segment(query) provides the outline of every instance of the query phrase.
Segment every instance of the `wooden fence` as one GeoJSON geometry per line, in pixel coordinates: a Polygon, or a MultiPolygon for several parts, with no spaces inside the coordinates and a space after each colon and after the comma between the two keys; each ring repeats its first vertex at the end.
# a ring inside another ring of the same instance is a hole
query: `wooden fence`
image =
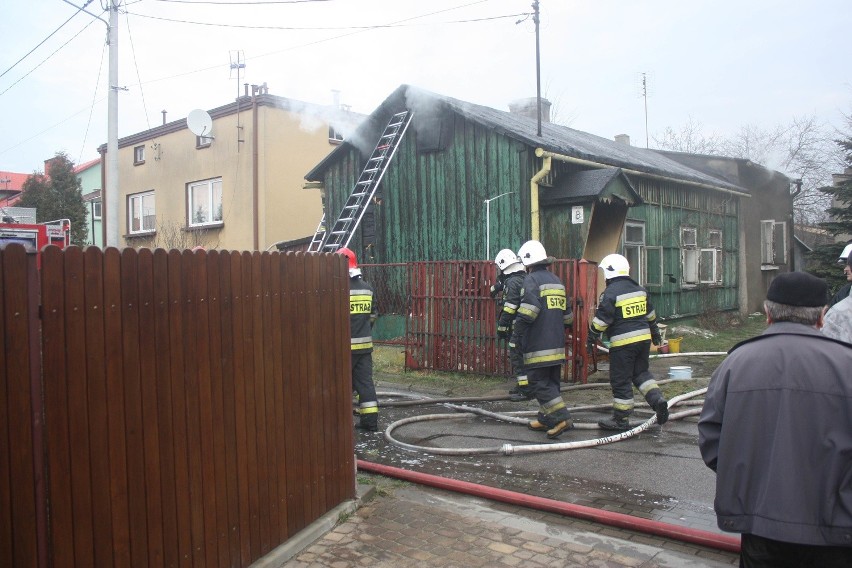
{"type": "Polygon", "coordinates": [[[333,507],[355,496],[349,347],[348,280],[344,258],[333,255],[110,249],[46,248],[40,266],[16,244],[0,253],[0,566],[178,566],[183,567],[248,566],[333,507]]]}

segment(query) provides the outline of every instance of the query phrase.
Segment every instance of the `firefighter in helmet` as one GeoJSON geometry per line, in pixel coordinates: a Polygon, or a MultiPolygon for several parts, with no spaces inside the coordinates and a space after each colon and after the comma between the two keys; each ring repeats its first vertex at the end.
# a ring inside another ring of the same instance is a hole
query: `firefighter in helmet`
{"type": "Polygon", "coordinates": [[[650,344],[659,345],[661,340],[656,314],[644,288],[630,278],[628,260],[620,254],[610,254],[600,262],[599,267],[603,272],[606,282],[606,288],[600,297],[595,315],[590,325],[588,343],[589,350],[594,349],[594,342],[605,332],[610,340],[610,383],[613,395],[613,417],[598,422],[599,427],[608,430],[625,431],[631,428],[628,418],[634,410],[633,386],[635,385],[656,413],[658,423],[662,425],[668,420],[668,404],[649,369],[650,344]]]}
{"type": "Polygon", "coordinates": [[[499,281],[502,282],[501,291],[498,297],[497,332],[497,338],[509,341],[508,346],[510,364],[514,384],[509,392],[511,400],[516,401],[528,400],[533,397],[529,392],[527,376],[522,372],[523,364],[523,358],[516,345],[510,341],[513,325],[521,300],[525,271],[520,259],[515,252],[509,249],[502,249],[495,258],[499,281]]]}
{"type": "Polygon", "coordinates": [[[373,288],[361,275],[361,270],[358,266],[355,253],[347,248],[341,248],[336,252],[348,258],[348,270],[350,278],[350,313],[352,386],[357,395],[359,420],[355,427],[368,431],[374,432],[378,430],[378,407],[376,391],[373,379],[372,353],[373,349],[372,334],[372,327],[378,316],[373,288]]]}
{"type": "Polygon", "coordinates": [[[547,268],[555,259],[548,256],[540,241],[532,240],[523,244],[517,253],[527,271],[523,284],[522,298],[514,321],[512,342],[520,352],[531,392],[539,404],[539,411],[536,419],[528,423],[528,427],[533,430],[546,432],[548,438],[554,439],[573,427],[569,412],[560,392],[561,368],[565,360],[565,329],[573,324],[573,313],[566,297],[565,287],[559,278],[547,268]]]}

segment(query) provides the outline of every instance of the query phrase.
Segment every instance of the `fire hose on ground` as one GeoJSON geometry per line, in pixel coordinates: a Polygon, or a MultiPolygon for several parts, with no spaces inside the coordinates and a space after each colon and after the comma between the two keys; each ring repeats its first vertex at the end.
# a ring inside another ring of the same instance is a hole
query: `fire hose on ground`
{"type": "MultiPolygon", "coordinates": [[[[740,538],[672,524],[521,493],[375,463],[358,459],[357,466],[360,471],[370,472],[446,490],[580,519],[733,553],[740,553],[740,538]]],[[[496,413],[480,409],[443,403],[452,408],[463,412],[450,414],[435,414],[405,419],[393,423],[385,431],[384,436],[390,443],[406,449],[444,455],[504,454],[509,455],[566,450],[597,446],[627,439],[645,431],[657,421],[656,415],[627,431],[597,439],[572,442],[514,446],[509,444],[491,448],[430,448],[401,442],[392,437],[393,429],[421,420],[436,420],[481,415],[516,423],[526,423],[520,415],[535,412],[496,413]]],[[[695,405],[696,401],[688,400],[707,392],[705,387],[672,398],[669,402],[670,407],[695,405]]],[[[699,407],[670,414],[669,420],[674,420],[700,413],[699,407]]],[[[610,405],[591,405],[573,408],[574,411],[602,409],[610,405]]],[[[435,399],[421,398],[412,402],[416,404],[438,403],[435,399]]],[[[597,429],[596,425],[577,423],[575,429],[597,429]]],[[[478,397],[477,400],[504,400],[504,396],[494,397],[478,397]]],[[[568,388],[593,388],[602,385],[577,385],[568,388]]]]}

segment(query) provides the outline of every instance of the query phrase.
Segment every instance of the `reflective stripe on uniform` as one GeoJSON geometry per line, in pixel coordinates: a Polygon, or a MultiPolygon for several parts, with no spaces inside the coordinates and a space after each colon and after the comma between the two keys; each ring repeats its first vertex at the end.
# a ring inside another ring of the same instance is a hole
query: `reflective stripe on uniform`
{"type": "Polygon", "coordinates": [[[634,399],[621,399],[613,398],[613,404],[612,402],[613,409],[618,410],[629,411],[633,410],[634,406],[634,399]]]}
{"type": "Polygon", "coordinates": [[[503,306],[503,311],[510,314],[515,314],[517,311],[518,307],[517,305],[513,303],[505,302],[503,306]]]}
{"type": "Polygon", "coordinates": [[[573,323],[574,319],[573,312],[566,312],[563,318],[563,324],[566,326],[571,326],[573,323]]]}
{"type": "Polygon", "coordinates": [[[628,319],[647,315],[647,295],[644,290],[640,290],[616,296],[614,304],[616,308],[621,310],[623,318],[628,319]]]}
{"type": "Polygon", "coordinates": [[[372,310],[372,294],[370,290],[350,290],[350,314],[370,314],[372,310]]]}
{"type": "Polygon", "coordinates": [[[536,319],[539,313],[539,308],[531,304],[526,303],[522,303],[518,309],[518,313],[526,316],[534,320],[536,319]]]}
{"type": "Polygon", "coordinates": [[[517,378],[517,385],[520,386],[526,386],[529,384],[527,375],[519,375],[517,378]]]}
{"type": "Polygon", "coordinates": [[[565,356],[565,351],[563,346],[562,348],[536,351],[528,353],[524,353],[523,358],[525,365],[547,362],[564,360],[565,356]]]}
{"type": "Polygon", "coordinates": [[[546,415],[550,414],[558,410],[565,408],[566,406],[561,396],[540,405],[541,412],[546,415]]]}
{"type": "Polygon", "coordinates": [[[638,330],[625,333],[610,337],[611,347],[616,347],[644,341],[650,341],[651,339],[650,331],[647,329],[638,330]]]}
{"type": "Polygon", "coordinates": [[[543,304],[548,309],[560,309],[565,310],[567,307],[565,289],[564,285],[552,283],[550,284],[542,284],[540,287],[540,297],[544,300],[543,304]]]}
{"type": "Polygon", "coordinates": [[[654,389],[659,389],[658,385],[654,379],[650,379],[640,384],[638,388],[641,394],[644,395],[650,391],[654,389]]]}
{"type": "Polygon", "coordinates": [[[366,402],[360,405],[359,412],[362,415],[367,414],[378,413],[378,405],[376,401],[371,402],[366,402]]]}
{"type": "Polygon", "coordinates": [[[592,328],[597,332],[600,333],[604,332],[609,326],[607,323],[597,317],[594,317],[591,323],[592,328]]]}
{"type": "Polygon", "coordinates": [[[369,349],[373,347],[372,336],[366,336],[368,337],[355,338],[351,338],[351,350],[360,350],[369,349]]]}

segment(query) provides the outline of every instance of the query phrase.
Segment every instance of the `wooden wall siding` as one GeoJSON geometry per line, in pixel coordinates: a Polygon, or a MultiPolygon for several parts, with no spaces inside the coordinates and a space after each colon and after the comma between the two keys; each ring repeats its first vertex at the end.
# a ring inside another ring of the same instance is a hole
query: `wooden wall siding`
{"type": "Polygon", "coordinates": [[[646,202],[642,205],[629,209],[628,220],[644,221],[646,229],[646,245],[651,246],[661,246],[663,250],[663,286],[647,286],[659,317],[665,317],[694,315],[711,310],[732,310],[738,307],[738,280],[739,228],[738,213],[740,204],[738,197],[728,194],[632,176],[631,182],[646,202]],[[709,230],[721,230],[723,238],[722,260],[723,264],[723,283],[718,286],[701,285],[693,288],[683,288],[682,283],[680,230],[681,226],[697,227],[698,248],[708,246],[709,230]],[[672,274],[677,282],[669,282],[665,274],[672,274]]]}
{"type": "MultiPolygon", "coordinates": [[[[491,257],[502,248],[516,249],[527,240],[530,231],[529,208],[529,180],[534,172],[534,154],[516,141],[455,115],[451,144],[443,151],[423,152],[418,151],[416,127],[409,128],[381,184],[382,204],[376,207],[378,238],[378,249],[373,262],[387,263],[429,260],[484,259],[486,254],[485,199],[509,192],[515,192],[490,203],[491,257]]],[[[362,166],[351,176],[353,165],[362,158],[353,150],[326,173],[325,181],[329,211],[336,218],[362,166]]],[[[362,249],[359,229],[350,247],[360,256],[362,249]]]]}
{"type": "Polygon", "coordinates": [[[97,249],[45,249],[41,269],[41,337],[38,333],[38,282],[33,261],[19,246],[0,251],[0,309],[2,313],[0,361],[0,488],[0,566],[248,566],[336,505],[354,497],[354,477],[348,325],[348,276],[341,257],[299,254],[97,249]],[[29,358],[27,335],[36,337],[43,368],[29,358]],[[38,420],[40,400],[44,399],[44,424],[38,420]]]}

